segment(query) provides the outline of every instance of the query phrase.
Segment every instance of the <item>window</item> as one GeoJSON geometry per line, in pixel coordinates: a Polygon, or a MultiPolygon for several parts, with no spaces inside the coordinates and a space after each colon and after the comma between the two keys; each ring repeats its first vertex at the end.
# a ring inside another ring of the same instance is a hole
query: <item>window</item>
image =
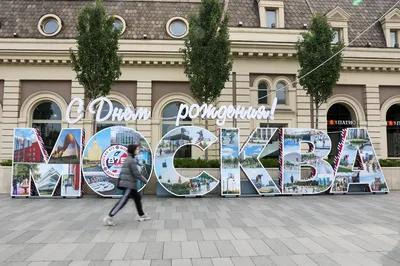
{"type": "Polygon", "coordinates": [[[268,84],[265,82],[260,82],[258,86],[258,103],[261,104],[268,104],[268,84]]]}
{"type": "Polygon", "coordinates": [[[32,120],[32,127],[38,129],[43,141],[44,147],[48,153],[50,155],[55,144],[58,138],[62,125],[61,126],[62,118],[61,111],[57,104],[50,101],[46,101],[39,104],[34,110],[32,120]]]}
{"type": "MultiPolygon", "coordinates": [[[[97,123],[96,126],[96,132],[98,132],[106,128],[114,126],[126,126],[126,124],[121,121],[122,122],[116,121],[112,121],[112,116],[110,116],[106,121],[97,123]]],[[[106,104],[105,103],[101,112],[101,117],[103,117],[107,115],[109,111],[109,106],[106,104]]],[[[125,109],[125,107],[121,104],[120,103],[115,101],[111,101],[113,105],[113,109],[118,108],[125,109]]]]}
{"type": "Polygon", "coordinates": [[[267,8],[266,12],[267,26],[267,28],[276,28],[277,23],[276,18],[276,10],[268,10],[267,8]]]}
{"type": "Polygon", "coordinates": [[[39,21],[38,25],[38,29],[41,34],[45,36],[54,36],[60,32],[62,25],[61,20],[58,16],[50,14],[42,17],[39,21]]]}
{"type": "MultiPolygon", "coordinates": [[[[162,137],[170,131],[177,127],[175,124],[176,118],[173,118],[178,114],[179,108],[182,103],[180,102],[175,102],[168,104],[164,109],[162,113],[163,122],[162,123],[162,137]]],[[[176,152],[175,158],[189,158],[192,156],[191,147],[189,146],[185,146],[181,148],[176,152]]],[[[188,117],[183,120],[181,120],[179,126],[188,126],[192,125],[192,120],[188,117]]]]}
{"type": "Polygon", "coordinates": [[[188,22],[183,18],[173,18],[169,20],[167,24],[167,31],[170,36],[174,38],[182,38],[186,36],[188,32],[188,22]]]}
{"type": "Polygon", "coordinates": [[[125,32],[126,26],[125,20],[121,17],[116,15],[114,16],[113,29],[119,29],[121,35],[125,32]]]}
{"type": "Polygon", "coordinates": [[[281,82],[279,82],[276,87],[276,96],[278,100],[277,104],[286,104],[286,84],[281,82]]]}
{"type": "Polygon", "coordinates": [[[388,110],[386,114],[387,126],[387,141],[388,157],[400,157],[400,104],[393,104],[388,110]]]}
{"type": "Polygon", "coordinates": [[[341,36],[340,32],[340,29],[333,29],[334,33],[334,38],[333,36],[332,44],[337,44],[341,41],[340,34],[341,36]]]}
{"type": "Polygon", "coordinates": [[[398,34],[398,32],[396,31],[391,31],[390,34],[390,47],[399,47],[398,34]]]}

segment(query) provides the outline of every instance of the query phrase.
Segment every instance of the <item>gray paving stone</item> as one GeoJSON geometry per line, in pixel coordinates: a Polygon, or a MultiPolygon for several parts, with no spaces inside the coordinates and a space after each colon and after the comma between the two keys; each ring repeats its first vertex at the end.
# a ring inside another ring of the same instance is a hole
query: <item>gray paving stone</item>
{"type": "Polygon", "coordinates": [[[143,259],[144,255],[147,245],[147,243],[131,243],[130,242],[129,247],[125,254],[124,259],[125,260],[139,260],[143,259]]]}
{"type": "Polygon", "coordinates": [[[107,254],[105,258],[105,260],[109,260],[114,261],[123,260],[130,245],[129,243],[114,243],[114,244],[110,250],[107,254]]]}
{"type": "Polygon", "coordinates": [[[226,240],[223,240],[219,241],[214,241],[219,253],[221,257],[230,257],[239,256],[239,255],[235,248],[230,241],[226,240]]]}
{"type": "Polygon", "coordinates": [[[71,266],[89,266],[90,262],[91,261],[73,261],[68,265],[71,266]]]}
{"type": "Polygon", "coordinates": [[[168,260],[151,260],[151,264],[149,265],[154,266],[172,266],[172,260],[170,259],[166,259],[168,260]]]}
{"type": "Polygon", "coordinates": [[[290,266],[297,266],[297,264],[288,256],[270,256],[270,258],[275,264],[281,266],[279,265],[290,266]]]}
{"type": "Polygon", "coordinates": [[[297,264],[297,265],[302,266],[318,266],[318,264],[316,263],[306,255],[289,255],[289,258],[297,264]]]}
{"type": "Polygon", "coordinates": [[[214,242],[215,241],[198,241],[199,249],[200,249],[201,257],[206,258],[213,258],[220,257],[219,253],[214,242]]]}
{"type": "Polygon", "coordinates": [[[0,261],[5,261],[7,260],[22,250],[26,247],[26,245],[20,244],[16,244],[14,245],[10,245],[6,248],[0,252],[0,261]]]}
{"type": "Polygon", "coordinates": [[[79,246],[67,256],[66,260],[79,261],[83,261],[94,248],[96,245],[96,243],[81,243],[83,244],[79,244],[79,246]]]}
{"type": "Polygon", "coordinates": [[[197,242],[195,241],[190,241],[188,242],[181,242],[182,250],[182,258],[201,258],[201,256],[199,246],[197,242]]]}
{"type": "Polygon", "coordinates": [[[250,245],[246,240],[231,240],[232,245],[234,246],[240,257],[241,256],[257,256],[257,254],[256,252],[250,245]]]}
{"type": "Polygon", "coordinates": [[[172,229],[171,234],[171,240],[174,241],[185,241],[189,240],[187,238],[187,234],[185,229],[172,229]]]}
{"type": "Polygon", "coordinates": [[[291,255],[295,253],[290,249],[278,239],[263,239],[264,242],[278,255],[291,255]]]}
{"type": "Polygon", "coordinates": [[[172,259],[172,266],[192,266],[192,263],[190,259],[172,259]]]}
{"type": "Polygon", "coordinates": [[[187,236],[187,240],[190,241],[201,241],[206,240],[203,237],[202,233],[200,229],[187,229],[186,232],[187,236]]]}
{"type": "Polygon", "coordinates": [[[109,266],[111,263],[111,261],[91,261],[89,265],[90,266],[109,266]]]}
{"type": "Polygon", "coordinates": [[[139,242],[154,242],[156,240],[157,232],[158,231],[148,229],[144,229],[146,230],[143,230],[141,236],[139,240],[139,242]]]}
{"type": "Polygon", "coordinates": [[[147,246],[144,255],[144,259],[159,260],[161,260],[163,255],[163,249],[164,243],[162,242],[149,242],[151,243],[147,243],[147,246]]]}
{"type": "Polygon", "coordinates": [[[213,266],[213,264],[211,258],[193,258],[192,261],[192,265],[195,266],[213,266]]]}
{"type": "Polygon", "coordinates": [[[257,253],[257,254],[261,256],[276,255],[276,253],[261,239],[250,239],[252,240],[247,240],[247,241],[250,245],[257,253]]]}
{"type": "Polygon", "coordinates": [[[216,266],[234,266],[234,265],[231,259],[229,258],[212,258],[213,265],[216,266]]]}
{"type": "Polygon", "coordinates": [[[85,260],[104,260],[108,252],[109,252],[113,245],[112,243],[97,243],[87,256],[86,256],[85,260]]]}
{"type": "Polygon", "coordinates": [[[298,254],[308,254],[313,253],[312,251],[305,246],[303,245],[294,238],[280,238],[279,240],[285,244],[288,247],[295,253],[298,254]]]}
{"type": "Polygon", "coordinates": [[[151,266],[151,260],[132,260],[131,262],[131,266],[151,266]]]}
{"type": "Polygon", "coordinates": [[[52,262],[51,262],[47,265],[52,266],[69,266],[71,262],[72,261],[54,261],[52,262]]]}
{"type": "Polygon", "coordinates": [[[71,253],[80,245],[76,243],[74,244],[59,244],[62,245],[49,256],[46,259],[46,261],[62,261],[66,259],[69,255],[71,253]]]}
{"type": "Polygon", "coordinates": [[[133,230],[129,230],[123,241],[124,242],[132,243],[133,242],[139,242],[139,241],[141,238],[142,230],[138,229],[131,229],[133,230]]]}
{"type": "Polygon", "coordinates": [[[42,248],[27,259],[27,261],[44,261],[53,253],[63,245],[61,244],[47,244],[42,248]]]}
{"type": "Polygon", "coordinates": [[[308,254],[307,256],[311,259],[316,263],[321,266],[339,266],[339,264],[334,261],[325,254],[308,254]]]}
{"type": "Polygon", "coordinates": [[[271,258],[267,256],[258,256],[256,257],[251,257],[252,260],[255,266],[276,266],[277,264],[276,265],[272,259],[271,261],[271,258]]]}
{"type": "Polygon", "coordinates": [[[253,261],[252,261],[250,257],[232,257],[231,260],[235,266],[240,266],[244,265],[249,266],[256,266],[253,261]]]}
{"type": "Polygon", "coordinates": [[[164,242],[163,257],[163,259],[177,259],[182,258],[182,253],[181,242],[164,242]]]}

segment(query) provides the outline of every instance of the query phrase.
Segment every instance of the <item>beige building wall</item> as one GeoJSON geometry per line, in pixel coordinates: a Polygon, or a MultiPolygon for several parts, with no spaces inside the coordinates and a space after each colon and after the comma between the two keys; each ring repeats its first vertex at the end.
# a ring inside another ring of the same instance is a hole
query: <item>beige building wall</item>
{"type": "MultiPolygon", "coordinates": [[[[70,100],[76,97],[84,98],[84,90],[76,80],[69,63],[68,48],[74,46],[73,40],[58,40],[0,39],[0,47],[3,51],[0,58],[0,113],[1,123],[0,160],[12,159],[13,131],[15,127],[31,127],[33,110],[42,101],[53,101],[59,106],[63,114],[62,127],[82,127],[86,129],[86,141],[92,136],[92,117],[88,115],[76,125],[68,125],[65,119],[65,113],[70,100]],[[52,52],[40,51],[44,44],[52,52]]],[[[267,82],[271,89],[267,107],[271,105],[278,82],[285,82],[287,99],[285,105],[278,105],[272,124],[284,124],[289,127],[310,128],[310,99],[297,80],[298,65],[295,55],[294,44],[301,31],[297,30],[286,31],[277,29],[267,34],[257,29],[232,29],[231,34],[234,63],[233,70],[236,80],[235,87],[232,74],[216,104],[220,106],[233,104],[235,98],[237,105],[250,106],[258,106],[257,86],[259,82],[267,82]],[[242,42],[245,40],[258,40],[257,44],[242,42]],[[269,42],[272,40],[282,40],[282,44],[269,42]]],[[[129,122],[127,126],[138,130],[147,138],[154,150],[162,135],[162,111],[170,102],[179,101],[189,105],[196,102],[190,94],[189,83],[183,71],[182,58],[177,52],[182,45],[182,41],[122,40],[120,50],[124,58],[121,77],[112,90],[109,97],[122,104],[152,109],[152,120],[146,121],[129,122]]],[[[391,49],[359,48],[349,48],[345,50],[341,76],[331,98],[319,110],[319,129],[327,130],[326,112],[334,103],[341,103],[350,110],[359,127],[367,127],[378,155],[387,158],[386,131],[386,112],[393,104],[400,103],[399,69],[400,65],[400,50],[391,49]]],[[[253,129],[268,121],[248,120],[238,120],[237,125],[240,129],[242,145],[253,129]]],[[[219,127],[211,120],[208,127],[219,137],[219,127]]],[[[218,154],[218,143],[211,148],[209,153],[215,158],[218,154]]],[[[204,121],[197,119],[192,125],[204,126],[204,121]]],[[[193,157],[202,157],[203,153],[196,149],[193,157]]],[[[227,121],[224,127],[233,127],[233,121],[227,121]]]]}

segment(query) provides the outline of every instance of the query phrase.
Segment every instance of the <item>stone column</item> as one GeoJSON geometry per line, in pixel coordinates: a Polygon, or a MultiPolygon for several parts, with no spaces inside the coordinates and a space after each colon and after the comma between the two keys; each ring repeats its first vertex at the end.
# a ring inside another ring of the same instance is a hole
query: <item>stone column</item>
{"type": "MultiPolygon", "coordinates": [[[[78,80],[73,80],[71,84],[71,100],[75,98],[79,98],[84,100],[84,90],[83,86],[79,84],[78,80]]],[[[84,119],[83,119],[76,123],[77,124],[71,124],[67,126],[70,128],[84,128],[84,119]]],[[[78,106],[77,104],[73,106],[71,114],[71,119],[73,119],[77,118],[77,112],[78,106]]],[[[89,132],[86,132],[86,137],[90,137],[88,136],[93,134],[90,129],[89,132]]],[[[86,111],[86,105],[84,111],[86,111]]],[[[88,138],[86,142],[88,142],[88,138]]]]}
{"type": "MultiPolygon", "coordinates": [[[[151,101],[152,97],[152,83],[149,79],[144,81],[140,80],[138,81],[137,82],[137,99],[135,108],[146,108],[152,111],[152,105],[151,101]]],[[[143,120],[138,120],[136,123],[137,126],[136,129],[138,131],[145,137],[152,147],[156,147],[157,143],[151,143],[152,137],[152,121],[150,120],[145,121],[143,120]]]]}
{"type": "Polygon", "coordinates": [[[307,94],[305,90],[303,88],[299,83],[296,83],[296,91],[297,117],[297,127],[300,128],[310,128],[311,126],[311,119],[310,102],[310,98],[307,94]]]}
{"type": "MultiPolygon", "coordinates": [[[[249,73],[236,73],[236,105],[245,106],[243,107],[257,106],[257,103],[250,102],[250,77],[249,73]]],[[[250,120],[238,119],[236,124],[240,131],[240,148],[244,144],[253,129],[250,124],[252,124],[250,120]]]]}
{"type": "MultiPolygon", "coordinates": [[[[5,80],[4,83],[3,113],[2,114],[2,127],[1,150],[1,160],[7,160],[12,159],[13,155],[13,146],[14,142],[13,138],[14,134],[14,129],[18,127],[18,123],[20,103],[20,95],[21,93],[20,80],[5,80]]],[[[26,114],[28,116],[32,114],[26,114]]],[[[24,126],[30,126],[29,124],[24,126]]]]}
{"type": "Polygon", "coordinates": [[[365,110],[367,125],[368,132],[375,150],[378,156],[382,156],[382,145],[387,145],[387,143],[382,143],[380,138],[381,134],[380,108],[379,90],[379,86],[368,86],[368,84],[365,88],[365,110]]]}

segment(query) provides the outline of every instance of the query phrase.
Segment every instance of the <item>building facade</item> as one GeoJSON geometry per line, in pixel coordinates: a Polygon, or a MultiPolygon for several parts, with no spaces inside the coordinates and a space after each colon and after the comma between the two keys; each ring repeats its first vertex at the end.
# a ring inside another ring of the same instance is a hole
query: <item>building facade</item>
{"type": "MultiPolygon", "coordinates": [[[[310,99],[297,81],[299,65],[296,58],[295,44],[302,32],[306,30],[314,12],[325,14],[336,32],[334,43],[339,40],[350,46],[344,50],[341,76],[331,98],[319,109],[319,129],[329,131],[333,142],[338,141],[340,130],[347,127],[367,127],[379,157],[400,157],[400,5],[393,6],[397,0],[367,1],[354,7],[350,1],[294,0],[226,0],[221,3],[230,16],[230,36],[232,43],[233,68],[231,77],[218,100],[218,105],[271,106],[274,96],[279,99],[274,121],[248,120],[238,120],[236,126],[240,128],[241,139],[243,143],[254,127],[287,127],[310,128],[310,99]]],[[[36,127],[40,130],[46,149],[50,150],[55,143],[61,128],[74,127],[85,128],[87,141],[92,136],[92,117],[88,112],[84,119],[74,125],[68,125],[65,116],[67,107],[72,98],[84,98],[84,91],[71,67],[68,48],[74,48],[78,10],[90,1],[61,0],[1,0],[0,5],[0,160],[12,159],[14,127],[36,127]]],[[[123,56],[122,75],[111,91],[109,97],[117,107],[133,106],[151,109],[153,119],[122,124],[140,131],[154,149],[162,136],[175,127],[175,119],[167,119],[176,115],[180,103],[191,104],[196,103],[191,95],[188,81],[183,71],[182,56],[179,52],[188,29],[187,15],[198,8],[200,0],[143,0],[139,1],[115,0],[105,0],[105,6],[110,14],[117,14],[115,26],[122,29],[120,52],[123,56]]],[[[107,121],[97,124],[97,131],[122,122],[107,121]]],[[[189,121],[181,121],[181,125],[205,125],[203,120],[189,121]]],[[[217,156],[218,145],[214,145],[211,155],[217,156]]],[[[216,132],[218,128],[211,120],[210,130],[216,132]]],[[[223,127],[232,127],[234,122],[228,120],[223,127]]],[[[333,145],[332,154],[337,151],[333,145]]]]}

